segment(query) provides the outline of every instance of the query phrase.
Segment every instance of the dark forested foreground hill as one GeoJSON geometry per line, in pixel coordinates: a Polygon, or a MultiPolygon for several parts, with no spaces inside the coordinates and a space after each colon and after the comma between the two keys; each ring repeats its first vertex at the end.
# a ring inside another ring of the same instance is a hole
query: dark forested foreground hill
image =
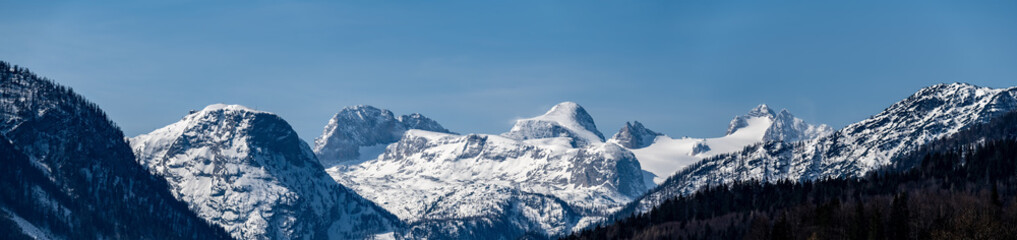
{"type": "Polygon", "coordinates": [[[222,229],[208,223],[189,210],[185,204],[175,199],[164,180],[151,175],[137,162],[120,129],[106,117],[105,113],[95,105],[69,89],[32,73],[25,69],[0,61],[0,239],[229,239],[229,235],[222,229]]]}
{"type": "Polygon", "coordinates": [[[938,140],[900,159],[899,163],[915,167],[908,169],[894,167],[857,179],[829,179],[802,183],[782,182],[770,184],[747,182],[705,189],[689,196],[670,199],[647,213],[628,217],[611,224],[576,233],[563,239],[1017,239],[1017,123],[1017,113],[1009,113],[989,123],[973,126],[950,137],[938,140]]]}

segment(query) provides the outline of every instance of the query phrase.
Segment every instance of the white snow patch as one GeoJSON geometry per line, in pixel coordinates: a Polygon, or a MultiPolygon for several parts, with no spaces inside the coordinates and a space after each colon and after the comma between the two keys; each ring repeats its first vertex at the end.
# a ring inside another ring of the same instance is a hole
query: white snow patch
{"type": "Polygon", "coordinates": [[[643,169],[654,174],[653,182],[659,184],[676,172],[691,164],[714,155],[738,151],[747,146],[761,141],[767,129],[772,123],[771,119],[764,117],[753,117],[748,120],[748,126],[741,128],[729,135],[717,138],[682,138],[676,139],[666,136],[658,136],[650,146],[638,149],[628,149],[635,155],[643,169]],[[711,150],[696,154],[691,154],[695,145],[701,141],[711,150]]]}
{"type": "Polygon", "coordinates": [[[23,218],[4,208],[0,208],[3,211],[8,214],[14,222],[15,222],[25,235],[35,239],[57,239],[49,232],[39,228],[29,222],[23,218]]]}

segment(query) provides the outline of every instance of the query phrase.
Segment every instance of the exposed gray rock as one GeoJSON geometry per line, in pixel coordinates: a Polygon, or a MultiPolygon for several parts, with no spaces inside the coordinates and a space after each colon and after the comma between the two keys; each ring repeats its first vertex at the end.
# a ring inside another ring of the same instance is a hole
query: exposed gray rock
{"type": "Polygon", "coordinates": [[[652,144],[654,140],[657,136],[662,136],[663,134],[652,131],[646,128],[638,121],[631,122],[626,122],[625,126],[620,129],[612,138],[616,142],[624,147],[631,149],[637,149],[646,147],[652,144]]]}
{"type": "Polygon", "coordinates": [[[699,141],[694,145],[692,150],[689,155],[698,155],[698,154],[710,151],[711,149],[708,144],[707,145],[705,141],[699,141]]]}

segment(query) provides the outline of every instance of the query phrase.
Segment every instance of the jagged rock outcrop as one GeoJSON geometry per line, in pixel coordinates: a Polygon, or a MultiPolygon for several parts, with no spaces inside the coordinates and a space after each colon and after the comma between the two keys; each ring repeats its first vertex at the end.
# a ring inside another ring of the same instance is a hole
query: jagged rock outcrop
{"type": "Polygon", "coordinates": [[[652,131],[644,127],[642,123],[635,121],[631,123],[627,122],[612,138],[617,143],[626,148],[635,149],[646,147],[652,144],[654,140],[657,136],[662,136],[663,134],[652,131]]]}

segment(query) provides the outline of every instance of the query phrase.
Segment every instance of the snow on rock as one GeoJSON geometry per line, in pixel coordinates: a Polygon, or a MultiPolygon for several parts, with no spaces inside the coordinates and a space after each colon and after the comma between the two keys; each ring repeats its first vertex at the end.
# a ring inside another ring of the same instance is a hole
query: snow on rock
{"type": "Polygon", "coordinates": [[[624,127],[619,130],[612,138],[615,142],[624,147],[632,149],[636,149],[646,147],[653,143],[655,138],[664,134],[652,131],[644,127],[642,123],[635,121],[633,123],[627,122],[624,127]]]}
{"type": "Polygon", "coordinates": [[[824,124],[818,125],[807,124],[804,120],[794,117],[788,110],[784,109],[773,117],[771,126],[766,131],[763,137],[763,141],[777,141],[794,142],[813,139],[827,135],[835,131],[832,128],[824,124]]]}
{"type": "MultiPolygon", "coordinates": [[[[960,83],[935,85],[922,89],[908,98],[894,104],[878,114],[860,122],[852,124],[831,134],[818,134],[822,137],[798,142],[770,141],[750,146],[741,151],[717,155],[686,167],[626,209],[626,211],[645,211],[667,198],[691,193],[705,186],[731,183],[737,181],[758,180],[767,181],[790,180],[799,181],[833,177],[837,178],[859,176],[878,168],[892,164],[895,157],[913,150],[933,140],[951,135],[972,124],[986,122],[1006,112],[1017,110],[1017,87],[995,89],[960,83]]],[[[813,134],[807,128],[791,127],[800,130],[805,129],[805,135],[813,134]]],[[[773,136],[789,136],[795,134],[776,134],[773,136]]]]}
{"type": "Polygon", "coordinates": [[[576,103],[572,102],[563,102],[556,105],[543,115],[532,118],[518,120],[510,131],[501,135],[506,137],[520,140],[562,137],[571,138],[573,147],[581,147],[589,144],[605,142],[605,139],[602,133],[598,131],[592,117],[588,114],[586,110],[576,103]]]}
{"type": "Polygon", "coordinates": [[[310,148],[300,139],[287,122],[273,114],[235,105],[214,104],[186,116],[180,121],[146,134],[132,138],[130,142],[140,162],[154,174],[163,177],[168,181],[175,196],[186,203],[201,217],[226,229],[233,237],[241,239],[359,238],[392,231],[399,223],[394,216],[332,180],[318,162],[310,148]]]}
{"type": "Polygon", "coordinates": [[[749,122],[750,120],[763,118],[772,120],[776,114],[765,104],[761,104],[751,110],[745,115],[735,117],[730,123],[726,135],[731,135],[739,130],[750,126],[749,122]]]}
{"type": "Polygon", "coordinates": [[[399,141],[388,146],[378,158],[355,164],[338,165],[328,169],[333,178],[383,207],[410,224],[409,237],[434,239],[457,238],[514,239],[527,232],[551,235],[567,233],[593,223],[627,203],[647,190],[639,163],[631,152],[613,143],[603,143],[589,114],[575,103],[562,103],[543,116],[521,121],[509,133],[502,135],[473,134],[461,135],[420,130],[407,130],[399,141]],[[581,141],[581,147],[574,146],[581,141]]]}
{"type": "Polygon", "coordinates": [[[739,151],[748,146],[767,141],[781,140],[791,142],[812,139],[829,134],[832,130],[826,125],[811,125],[802,120],[795,117],[785,109],[776,115],[765,103],[754,108],[745,115],[736,117],[732,120],[725,136],[716,138],[679,138],[675,139],[646,129],[642,124],[626,124],[610,141],[625,146],[637,156],[643,169],[652,174],[653,182],[658,184],[663,182],[670,176],[687,166],[715,155],[739,151]],[[638,136],[640,144],[632,144],[638,136]]]}
{"type": "Polygon", "coordinates": [[[417,113],[395,117],[391,111],[364,105],[345,107],[331,118],[323,131],[322,135],[315,139],[315,145],[313,149],[318,158],[324,166],[328,167],[350,161],[372,159],[377,157],[378,152],[370,149],[377,149],[398,141],[407,129],[419,129],[438,132],[451,133],[435,121],[417,113]]]}

